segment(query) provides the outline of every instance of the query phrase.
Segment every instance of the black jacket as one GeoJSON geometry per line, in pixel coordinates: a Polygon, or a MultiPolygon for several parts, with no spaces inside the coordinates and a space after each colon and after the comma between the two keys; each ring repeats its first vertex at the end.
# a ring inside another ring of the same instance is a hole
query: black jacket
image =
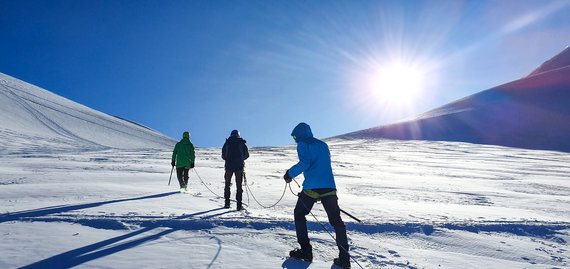
{"type": "Polygon", "coordinates": [[[247,148],[245,140],[239,137],[235,136],[230,136],[226,141],[222,149],[222,157],[225,161],[225,169],[232,171],[236,171],[243,170],[245,165],[244,159],[245,161],[249,156],[248,148],[247,148]]]}

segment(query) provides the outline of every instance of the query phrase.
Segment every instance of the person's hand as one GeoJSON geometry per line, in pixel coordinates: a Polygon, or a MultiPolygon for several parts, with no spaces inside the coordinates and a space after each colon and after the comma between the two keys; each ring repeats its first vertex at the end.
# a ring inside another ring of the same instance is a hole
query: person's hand
{"type": "Polygon", "coordinates": [[[287,170],[283,177],[286,182],[286,183],[290,183],[292,180],[293,179],[289,176],[288,171],[290,170],[287,170]]]}
{"type": "Polygon", "coordinates": [[[171,164],[173,168],[175,165],[175,161],[172,161],[171,164]]]}
{"type": "Polygon", "coordinates": [[[190,168],[194,168],[195,167],[195,163],[194,162],[190,164],[190,168]]]}

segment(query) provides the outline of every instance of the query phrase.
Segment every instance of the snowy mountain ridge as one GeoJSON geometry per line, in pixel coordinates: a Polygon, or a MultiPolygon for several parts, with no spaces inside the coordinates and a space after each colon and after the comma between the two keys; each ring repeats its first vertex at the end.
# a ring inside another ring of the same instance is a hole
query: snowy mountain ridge
{"type": "Polygon", "coordinates": [[[529,75],[517,80],[474,94],[435,109],[410,118],[387,125],[379,126],[338,136],[340,138],[383,138],[409,140],[459,141],[480,144],[488,144],[524,148],[554,150],[570,152],[570,119],[570,47],[565,50],[543,64],[529,75]]]}
{"type": "Polygon", "coordinates": [[[131,149],[154,148],[163,149],[172,147],[175,141],[145,126],[94,110],[48,91],[1,73],[0,74],[0,114],[4,116],[0,117],[0,140],[5,142],[0,150],[5,152],[42,151],[60,151],[80,149],[87,150],[99,150],[113,148],[131,149]],[[15,145],[29,145],[26,149],[10,146],[15,145]],[[47,147],[41,150],[37,147],[47,147]]]}

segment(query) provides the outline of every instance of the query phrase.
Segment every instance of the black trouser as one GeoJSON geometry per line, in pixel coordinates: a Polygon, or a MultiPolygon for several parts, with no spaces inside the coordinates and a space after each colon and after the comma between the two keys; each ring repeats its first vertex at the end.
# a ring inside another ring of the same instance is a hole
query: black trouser
{"type": "Polygon", "coordinates": [[[231,192],[230,190],[231,182],[232,175],[235,174],[236,186],[236,194],[237,206],[241,208],[242,202],[242,195],[243,191],[242,188],[243,174],[243,170],[238,170],[234,171],[226,169],[224,177],[225,181],[224,196],[226,205],[229,205],[231,192]]]}
{"type": "Polygon", "coordinates": [[[177,173],[177,177],[180,185],[180,188],[186,188],[188,184],[189,178],[189,168],[181,167],[177,167],[176,169],[177,173]]]}
{"type": "MultiPolygon", "coordinates": [[[[339,256],[342,261],[348,261],[350,257],[348,253],[348,246],[346,228],[340,216],[340,209],[338,205],[338,197],[334,195],[324,197],[320,198],[329,220],[329,222],[335,230],[336,236],[336,241],[339,251],[339,256]]],[[[296,206],[294,210],[294,216],[296,232],[298,241],[302,249],[310,251],[311,247],[308,236],[306,215],[309,214],[314,204],[317,200],[308,196],[304,192],[300,192],[298,198],[296,206]]],[[[313,189],[320,194],[329,192],[333,189],[313,189]]]]}

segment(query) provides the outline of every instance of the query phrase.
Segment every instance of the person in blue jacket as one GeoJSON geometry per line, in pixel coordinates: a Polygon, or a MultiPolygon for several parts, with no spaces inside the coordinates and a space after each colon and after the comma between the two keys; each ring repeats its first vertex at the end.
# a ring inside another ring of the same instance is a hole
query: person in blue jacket
{"type": "Polygon", "coordinates": [[[306,215],[309,214],[314,204],[320,199],[328,216],[329,222],[335,229],[336,237],[336,241],[339,251],[339,258],[334,258],[334,263],[342,268],[350,268],[350,260],[349,249],[345,225],[340,215],[340,209],[338,205],[338,198],[336,194],[336,187],[331,165],[330,151],[326,143],[318,139],[314,138],[309,125],[305,123],[299,123],[293,130],[291,134],[297,144],[297,150],[299,162],[286,171],[284,178],[288,184],[292,179],[303,173],[305,179],[303,183],[303,188],[299,195],[294,211],[294,219],[298,243],[300,244],[301,248],[296,248],[290,252],[290,257],[307,261],[312,261],[313,256],[307,229],[306,215]]]}

